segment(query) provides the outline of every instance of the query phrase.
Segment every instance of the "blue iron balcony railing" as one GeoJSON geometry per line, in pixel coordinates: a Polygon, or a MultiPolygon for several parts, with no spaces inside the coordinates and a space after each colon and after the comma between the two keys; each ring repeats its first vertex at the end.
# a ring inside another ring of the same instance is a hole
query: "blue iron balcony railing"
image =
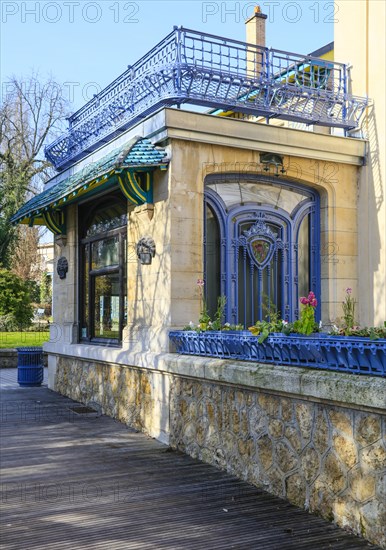
{"type": "Polygon", "coordinates": [[[173,32],[78,111],[69,118],[69,130],[53,143],[46,147],[45,154],[57,169],[63,169],[89,153],[139,120],[162,107],[188,103],[210,108],[214,110],[229,110],[268,119],[275,117],[304,123],[338,127],[348,130],[358,127],[360,118],[367,104],[366,98],[352,96],[347,93],[348,72],[346,65],[312,57],[262,47],[175,26],[173,32]]]}

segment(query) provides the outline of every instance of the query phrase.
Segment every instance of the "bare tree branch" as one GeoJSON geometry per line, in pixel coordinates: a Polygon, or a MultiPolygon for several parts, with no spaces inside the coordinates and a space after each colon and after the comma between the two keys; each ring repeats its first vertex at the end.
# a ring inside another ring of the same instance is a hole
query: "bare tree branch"
{"type": "Polygon", "coordinates": [[[43,82],[35,72],[25,79],[11,78],[8,92],[0,107],[0,266],[9,264],[9,253],[12,242],[11,236],[15,237],[16,233],[9,223],[9,219],[13,215],[26,199],[40,191],[48,176],[53,174],[53,170],[49,162],[44,159],[43,149],[46,144],[52,141],[57,137],[58,131],[62,132],[65,119],[68,114],[68,104],[64,98],[59,85],[51,78],[43,82]]]}

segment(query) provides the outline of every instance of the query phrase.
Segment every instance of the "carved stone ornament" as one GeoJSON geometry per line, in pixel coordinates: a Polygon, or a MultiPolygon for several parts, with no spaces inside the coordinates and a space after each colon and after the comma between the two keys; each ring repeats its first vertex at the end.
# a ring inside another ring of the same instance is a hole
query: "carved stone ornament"
{"type": "Polygon", "coordinates": [[[68,271],[68,260],[64,257],[63,256],[59,258],[57,262],[57,272],[59,276],[60,279],[65,279],[68,271]]]}
{"type": "Polygon", "coordinates": [[[156,250],[156,246],[154,240],[150,237],[143,237],[138,241],[136,248],[137,255],[140,263],[144,265],[148,265],[152,263],[152,258],[154,258],[156,250]]]}

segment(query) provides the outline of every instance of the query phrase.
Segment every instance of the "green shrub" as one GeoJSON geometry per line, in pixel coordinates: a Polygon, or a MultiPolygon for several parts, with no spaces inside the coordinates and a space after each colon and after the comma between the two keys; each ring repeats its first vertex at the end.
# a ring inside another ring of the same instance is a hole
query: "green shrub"
{"type": "Polygon", "coordinates": [[[8,314],[4,315],[0,315],[0,332],[9,332],[16,331],[18,328],[17,322],[15,320],[14,316],[11,314],[8,314]]]}
{"type": "Polygon", "coordinates": [[[0,269],[0,317],[6,317],[9,325],[14,327],[16,324],[19,328],[30,326],[33,318],[33,308],[31,304],[31,298],[28,284],[10,271],[4,269],[0,269]]]}
{"type": "Polygon", "coordinates": [[[30,279],[25,282],[28,286],[29,291],[32,303],[39,303],[40,301],[40,286],[38,282],[30,279]]]}

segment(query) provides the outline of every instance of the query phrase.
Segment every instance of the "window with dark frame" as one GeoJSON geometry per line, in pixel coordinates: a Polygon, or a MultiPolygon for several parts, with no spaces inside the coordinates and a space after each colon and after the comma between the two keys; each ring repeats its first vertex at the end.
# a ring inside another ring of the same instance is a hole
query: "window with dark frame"
{"type": "Polygon", "coordinates": [[[122,341],[122,331],[127,322],[127,202],[120,193],[106,195],[98,201],[81,205],[78,212],[80,233],[80,287],[79,291],[80,331],[79,337],[81,342],[119,345],[122,341]]]}

